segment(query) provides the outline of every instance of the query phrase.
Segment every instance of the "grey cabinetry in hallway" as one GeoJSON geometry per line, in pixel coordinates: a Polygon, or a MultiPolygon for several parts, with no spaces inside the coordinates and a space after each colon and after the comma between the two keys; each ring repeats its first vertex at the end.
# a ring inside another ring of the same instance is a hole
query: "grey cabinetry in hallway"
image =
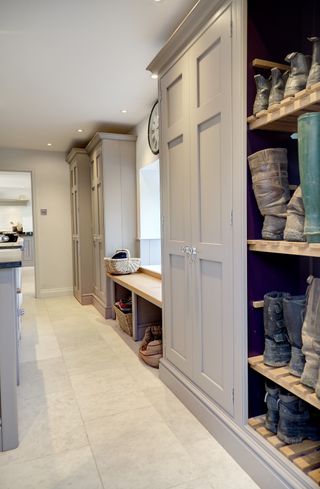
{"type": "Polygon", "coordinates": [[[74,295],[81,304],[88,304],[92,303],[93,276],[92,269],[92,262],[91,211],[90,172],[90,164],[87,152],[83,149],[77,148],[73,148],[67,156],[67,160],[70,165],[70,180],[71,202],[72,228],[72,245],[73,267],[73,287],[74,295]]]}
{"type": "Polygon", "coordinates": [[[111,285],[105,273],[104,257],[113,255],[116,249],[123,248],[128,248],[133,256],[136,252],[136,193],[135,136],[109,133],[97,133],[89,143],[86,148],[90,158],[92,221],[93,267],[93,303],[103,316],[107,318],[112,316],[111,285]]]}
{"type": "Polygon", "coordinates": [[[225,410],[233,415],[233,363],[232,234],[232,191],[224,191],[230,187],[232,178],[232,162],[231,147],[228,141],[231,122],[231,41],[230,33],[231,12],[229,7],[160,79],[162,126],[161,162],[164,227],[163,261],[164,265],[164,308],[166,339],[166,354],[163,363],[167,368],[176,367],[225,410]]]}

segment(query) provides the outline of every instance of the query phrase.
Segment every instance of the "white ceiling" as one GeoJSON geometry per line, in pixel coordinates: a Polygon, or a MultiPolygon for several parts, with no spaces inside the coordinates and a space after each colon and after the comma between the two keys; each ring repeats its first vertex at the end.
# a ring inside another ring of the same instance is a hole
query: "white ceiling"
{"type": "Polygon", "coordinates": [[[72,0],[0,0],[0,147],[9,147],[48,150],[47,143],[52,142],[51,151],[65,151],[73,145],[83,146],[97,130],[106,131],[127,132],[147,115],[156,97],[157,81],[151,79],[145,68],[197,0],[72,0]],[[128,114],[121,114],[120,109],[128,109],[128,114]],[[80,127],[85,131],[79,135],[76,131],[80,127]]]}

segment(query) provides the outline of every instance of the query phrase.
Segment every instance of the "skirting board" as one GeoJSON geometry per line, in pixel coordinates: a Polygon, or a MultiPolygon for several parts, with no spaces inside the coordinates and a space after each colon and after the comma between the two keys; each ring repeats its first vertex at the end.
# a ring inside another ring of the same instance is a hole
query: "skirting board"
{"type": "Polygon", "coordinates": [[[283,462],[279,457],[277,450],[272,447],[265,447],[264,440],[260,440],[249,428],[239,426],[220,409],[215,405],[187,378],[166,359],[161,359],[159,377],[174,393],[236,461],[262,489],[269,489],[273,487],[279,489],[311,489],[317,487],[312,480],[295,467],[283,457],[283,462]]]}
{"type": "Polygon", "coordinates": [[[92,297],[92,304],[105,319],[109,319],[112,318],[112,307],[108,306],[105,305],[99,298],[94,295],[92,297]]]}
{"type": "Polygon", "coordinates": [[[71,287],[70,288],[66,288],[46,289],[40,289],[39,296],[39,298],[45,298],[63,296],[68,295],[72,295],[73,293],[73,288],[71,287]]]}

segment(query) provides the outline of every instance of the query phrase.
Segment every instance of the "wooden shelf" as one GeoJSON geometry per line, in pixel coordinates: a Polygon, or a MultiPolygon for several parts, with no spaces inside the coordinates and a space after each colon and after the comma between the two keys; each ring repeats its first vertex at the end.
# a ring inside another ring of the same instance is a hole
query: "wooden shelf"
{"type": "Polygon", "coordinates": [[[295,444],[286,444],[280,440],[277,436],[265,427],[265,416],[260,416],[258,417],[249,419],[248,424],[252,428],[274,447],[280,451],[284,456],[315,481],[320,486],[320,441],[303,440],[303,442],[295,444]]]}
{"type": "Polygon", "coordinates": [[[307,256],[314,257],[320,257],[320,243],[316,243],[298,242],[281,241],[261,240],[248,240],[247,242],[251,251],[273,253],[293,255],[307,256]]]}
{"type": "Polygon", "coordinates": [[[313,389],[310,388],[301,383],[300,378],[292,375],[287,366],[283,367],[271,367],[264,364],[262,355],[258,356],[250,357],[248,361],[251,368],[265,377],[271,380],[311,405],[319,409],[320,409],[320,401],[317,397],[313,389]]]}
{"type": "Polygon", "coordinates": [[[284,99],[278,104],[273,105],[270,109],[261,111],[255,115],[250,116],[247,120],[248,121],[250,130],[259,129],[275,131],[293,132],[297,132],[297,117],[307,112],[320,112],[320,82],[313,85],[311,88],[300,91],[295,96],[284,99]]]}
{"type": "Polygon", "coordinates": [[[275,67],[282,71],[286,71],[290,69],[290,65],[288,64],[283,64],[267,60],[256,58],[252,61],[252,66],[256,68],[263,69],[268,69],[275,68],[275,67]]]}

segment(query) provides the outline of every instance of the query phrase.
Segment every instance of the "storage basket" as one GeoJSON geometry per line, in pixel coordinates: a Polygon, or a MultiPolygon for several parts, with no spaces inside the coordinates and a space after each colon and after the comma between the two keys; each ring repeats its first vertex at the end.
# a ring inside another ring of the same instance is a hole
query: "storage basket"
{"type": "Polygon", "coordinates": [[[113,305],[113,309],[115,313],[116,317],[117,320],[121,329],[126,333],[131,336],[132,336],[133,332],[132,321],[132,313],[125,313],[120,310],[116,305],[113,305]]]}
{"type": "Polygon", "coordinates": [[[136,272],[140,267],[141,262],[140,258],[132,258],[128,249],[124,249],[122,250],[116,250],[116,253],[121,251],[126,253],[127,257],[125,258],[116,258],[118,259],[110,258],[104,258],[106,270],[108,273],[117,275],[128,274],[136,272]]]}

